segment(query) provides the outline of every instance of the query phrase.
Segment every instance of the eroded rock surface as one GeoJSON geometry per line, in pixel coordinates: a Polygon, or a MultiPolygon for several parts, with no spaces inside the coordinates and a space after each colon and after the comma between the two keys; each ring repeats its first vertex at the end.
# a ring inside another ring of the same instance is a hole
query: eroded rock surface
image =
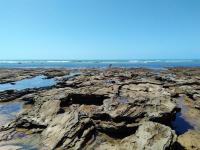
{"type": "Polygon", "coordinates": [[[200,133],[195,131],[189,130],[191,131],[189,131],[184,134],[180,136],[179,135],[178,142],[180,145],[178,145],[184,149],[191,150],[199,150],[200,148],[200,143],[199,141],[200,137],[200,133]]]}
{"type": "MultiPolygon", "coordinates": [[[[39,149],[49,150],[50,149],[97,149],[101,150],[104,149],[129,150],[134,149],[142,150],[147,149],[151,150],[172,149],[177,141],[177,134],[170,128],[170,124],[174,117],[177,110],[175,101],[180,95],[184,95],[188,97],[188,105],[198,113],[199,109],[199,99],[200,91],[199,87],[200,79],[198,69],[196,69],[188,75],[181,71],[181,69],[174,69],[162,70],[158,72],[146,69],[126,69],[115,68],[111,69],[100,70],[96,69],[88,69],[78,70],[79,73],[69,77],[69,70],[43,70],[43,74],[48,75],[50,78],[55,77],[58,83],[51,87],[39,89],[28,89],[20,91],[5,91],[0,93],[0,101],[24,101],[26,109],[12,122],[4,126],[0,127],[0,141],[7,141],[13,138],[19,131],[31,135],[38,134],[41,138],[39,145],[39,149]]],[[[33,76],[39,72],[36,68],[36,71],[32,70],[25,70],[33,76]]],[[[9,79],[2,78],[2,82],[9,81],[9,79]]],[[[17,76],[17,80],[21,76],[18,72],[17,76]]]]}

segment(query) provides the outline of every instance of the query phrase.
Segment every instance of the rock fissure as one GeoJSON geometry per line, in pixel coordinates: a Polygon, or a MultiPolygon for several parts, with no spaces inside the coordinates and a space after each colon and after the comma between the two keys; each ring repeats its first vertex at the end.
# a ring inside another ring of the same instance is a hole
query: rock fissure
{"type": "Polygon", "coordinates": [[[61,99],[61,107],[67,107],[73,104],[88,105],[96,105],[98,106],[103,105],[103,101],[109,97],[103,95],[87,94],[71,94],[66,97],[67,98],[61,99]]]}
{"type": "MultiPolygon", "coordinates": [[[[65,74],[69,74],[69,70],[65,71],[52,70],[42,71],[51,78],[55,77],[57,81],[57,85],[51,87],[39,89],[27,89],[23,91],[12,91],[0,92],[0,101],[11,101],[14,99],[22,101],[27,105],[31,105],[16,117],[13,122],[0,128],[0,140],[10,140],[9,135],[15,135],[18,130],[27,130],[31,135],[36,133],[41,137],[40,144],[42,149],[52,150],[57,148],[78,150],[81,149],[96,149],[98,150],[107,149],[141,150],[146,149],[150,150],[161,149],[173,149],[176,142],[177,144],[177,136],[170,126],[171,121],[176,117],[176,113],[180,110],[176,105],[175,100],[180,94],[184,94],[186,98],[186,102],[192,104],[191,108],[196,111],[200,108],[198,103],[200,95],[197,78],[200,75],[194,74],[196,77],[188,78],[180,73],[173,75],[168,75],[174,71],[166,70],[160,71],[159,75],[150,70],[142,69],[135,69],[111,68],[101,70],[93,69],[79,70],[84,73],[72,78],[66,79],[65,74]]],[[[35,71],[31,70],[31,75],[35,71]]],[[[182,146],[184,142],[180,142],[182,146]]],[[[3,80],[7,80],[5,77],[3,80]]]]}

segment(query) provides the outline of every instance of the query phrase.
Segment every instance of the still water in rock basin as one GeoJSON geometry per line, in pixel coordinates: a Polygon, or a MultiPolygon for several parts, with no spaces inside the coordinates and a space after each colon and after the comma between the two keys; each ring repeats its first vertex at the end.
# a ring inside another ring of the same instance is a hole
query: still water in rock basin
{"type": "MultiPolygon", "coordinates": [[[[0,142],[0,150],[12,149],[29,150],[35,150],[39,149],[38,146],[40,142],[39,138],[37,137],[30,137],[24,133],[20,133],[20,132],[15,134],[12,140],[8,141],[0,142]]],[[[9,90],[13,89],[16,90],[21,90],[29,88],[35,88],[46,87],[51,86],[56,84],[56,81],[53,79],[46,79],[46,76],[42,75],[40,75],[35,77],[27,79],[26,79],[19,81],[17,81],[13,84],[8,83],[4,84],[0,84],[0,91],[9,90]]],[[[8,102],[6,103],[0,103],[0,127],[5,125],[12,121],[16,118],[17,114],[23,109],[23,102],[8,102]]]]}
{"type": "Polygon", "coordinates": [[[180,135],[185,133],[186,132],[190,129],[194,129],[194,127],[190,124],[191,123],[187,121],[184,117],[181,112],[178,112],[176,115],[176,119],[172,122],[172,126],[173,128],[176,132],[176,134],[180,135]]]}
{"type": "Polygon", "coordinates": [[[34,135],[27,135],[23,138],[21,138],[19,137],[8,141],[0,142],[0,150],[39,150],[40,148],[39,149],[40,145],[39,147],[41,141],[40,137],[36,134],[34,135]]]}
{"type": "Polygon", "coordinates": [[[46,79],[46,76],[42,75],[41,75],[31,78],[18,81],[17,80],[14,84],[8,83],[4,84],[0,84],[0,91],[15,89],[16,90],[21,90],[29,88],[38,88],[42,87],[51,86],[55,84],[57,82],[53,79],[46,79]]]}
{"type": "Polygon", "coordinates": [[[9,122],[16,118],[17,113],[19,113],[23,106],[23,103],[19,102],[11,102],[7,103],[0,103],[0,126],[4,125],[9,122]]]}
{"type": "Polygon", "coordinates": [[[188,110],[187,106],[185,105],[183,101],[183,97],[181,97],[177,99],[177,107],[182,109],[181,110],[181,111],[176,113],[176,117],[174,121],[172,121],[172,127],[176,132],[179,135],[183,134],[189,130],[192,129],[194,129],[194,125],[193,127],[191,120],[189,120],[189,119],[185,117],[185,114],[188,110]]]}
{"type": "MultiPolygon", "coordinates": [[[[12,137],[13,139],[8,141],[4,141],[0,142],[0,150],[10,150],[14,149],[25,150],[38,150],[39,141],[40,141],[38,137],[35,137],[35,135],[31,136],[29,136],[22,132],[18,132],[12,137]]],[[[0,103],[0,127],[5,125],[14,120],[16,120],[15,119],[17,115],[21,111],[23,107],[23,103],[21,102],[11,102],[7,103],[0,103]]]]}
{"type": "MultiPolygon", "coordinates": [[[[41,75],[31,78],[18,81],[17,80],[14,84],[8,83],[4,84],[0,84],[0,91],[9,90],[13,89],[14,90],[21,90],[29,88],[37,88],[51,86],[55,84],[57,82],[53,79],[46,79],[46,76],[42,75],[41,75]]],[[[22,109],[23,105],[23,103],[21,102],[10,102],[8,103],[0,103],[0,125],[3,125],[12,120],[15,118],[17,113],[22,109]]]]}

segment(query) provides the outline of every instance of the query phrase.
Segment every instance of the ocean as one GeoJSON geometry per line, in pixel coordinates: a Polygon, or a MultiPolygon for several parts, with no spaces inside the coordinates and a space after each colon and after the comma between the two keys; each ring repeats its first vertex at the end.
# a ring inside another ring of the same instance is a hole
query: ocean
{"type": "Polygon", "coordinates": [[[157,69],[169,67],[200,67],[200,59],[172,59],[149,59],[147,60],[0,60],[0,68],[106,68],[110,65],[113,67],[136,68],[146,68],[157,69]]]}

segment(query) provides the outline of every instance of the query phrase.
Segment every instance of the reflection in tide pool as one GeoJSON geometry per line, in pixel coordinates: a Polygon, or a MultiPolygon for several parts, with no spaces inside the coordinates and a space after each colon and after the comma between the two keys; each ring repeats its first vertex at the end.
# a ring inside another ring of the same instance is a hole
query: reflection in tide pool
{"type": "Polygon", "coordinates": [[[51,86],[55,84],[56,83],[54,79],[46,79],[46,76],[42,75],[40,75],[33,78],[27,79],[26,79],[18,81],[17,81],[13,84],[8,83],[4,84],[0,84],[0,91],[15,89],[16,90],[22,90],[28,88],[38,88],[42,87],[51,86]]]}
{"type": "Polygon", "coordinates": [[[0,106],[0,126],[4,125],[9,122],[13,120],[14,119],[15,119],[17,113],[19,113],[23,106],[24,105],[20,102],[14,102],[10,103],[1,103],[0,106]]]}
{"type": "Polygon", "coordinates": [[[188,120],[184,115],[186,111],[187,113],[188,109],[186,105],[184,105],[183,99],[182,95],[179,99],[178,97],[177,103],[177,107],[181,108],[181,111],[176,113],[176,117],[174,121],[172,121],[172,127],[176,132],[179,135],[183,134],[189,130],[190,129],[194,129],[194,128],[191,124],[190,120],[188,120]]]}
{"type": "Polygon", "coordinates": [[[32,135],[25,135],[25,137],[18,137],[17,139],[17,137],[11,140],[7,141],[0,142],[0,150],[37,150],[41,149],[39,147],[41,144],[41,140],[39,135],[38,134],[34,134],[32,135]]]}
{"type": "Polygon", "coordinates": [[[181,112],[179,112],[176,114],[176,118],[173,122],[172,120],[172,126],[173,128],[176,132],[176,134],[181,135],[188,131],[190,129],[194,129],[194,127],[186,120],[185,119],[181,112]]]}
{"type": "MultiPolygon", "coordinates": [[[[38,146],[40,145],[40,137],[37,135],[28,135],[25,133],[21,132],[17,132],[12,138],[12,140],[4,141],[0,142],[0,150],[39,150],[38,146]]],[[[22,110],[23,104],[22,102],[10,102],[8,103],[1,103],[0,106],[0,127],[5,125],[14,120],[15,119],[17,114],[22,110]]]]}

